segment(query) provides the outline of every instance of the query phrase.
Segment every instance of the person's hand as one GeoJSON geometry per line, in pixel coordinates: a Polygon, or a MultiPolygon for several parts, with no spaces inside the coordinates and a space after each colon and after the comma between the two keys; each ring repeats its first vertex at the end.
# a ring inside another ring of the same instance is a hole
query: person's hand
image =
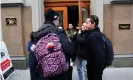
{"type": "Polygon", "coordinates": [[[81,29],[83,30],[81,31],[85,31],[85,27],[83,25],[81,29]]]}
{"type": "Polygon", "coordinates": [[[72,59],[70,59],[70,66],[74,66],[74,61],[73,63],[72,59]]]}
{"type": "Polygon", "coordinates": [[[70,62],[70,66],[73,66],[75,64],[72,62],[70,62]]]}
{"type": "Polygon", "coordinates": [[[77,32],[72,33],[75,35],[77,32]]]}
{"type": "Polygon", "coordinates": [[[57,28],[62,29],[64,29],[60,26],[57,28]]]}
{"type": "Polygon", "coordinates": [[[31,51],[34,51],[36,46],[34,45],[36,44],[32,44],[31,49],[31,51]]]}
{"type": "Polygon", "coordinates": [[[79,30],[78,32],[80,35],[81,31],[81,30],[79,30]]]}
{"type": "Polygon", "coordinates": [[[75,28],[78,30],[81,28],[77,27],[75,28]]]}

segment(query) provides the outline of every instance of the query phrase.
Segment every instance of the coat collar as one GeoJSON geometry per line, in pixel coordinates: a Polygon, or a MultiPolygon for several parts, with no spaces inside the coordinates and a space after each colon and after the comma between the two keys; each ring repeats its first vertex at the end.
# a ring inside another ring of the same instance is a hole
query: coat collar
{"type": "Polygon", "coordinates": [[[89,30],[88,33],[89,34],[96,31],[99,32],[100,32],[100,28],[98,27],[94,28],[93,30],[89,30]]]}
{"type": "Polygon", "coordinates": [[[100,29],[101,28],[97,27],[93,29],[92,32],[95,31],[100,31],[100,29]]]}

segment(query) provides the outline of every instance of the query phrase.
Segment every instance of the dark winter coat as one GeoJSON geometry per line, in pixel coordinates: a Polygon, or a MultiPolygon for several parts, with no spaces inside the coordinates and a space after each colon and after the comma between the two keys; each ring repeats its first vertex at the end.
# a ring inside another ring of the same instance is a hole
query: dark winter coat
{"type": "Polygon", "coordinates": [[[76,36],[76,37],[77,51],[76,56],[83,59],[87,60],[88,48],[86,42],[87,44],[86,38],[88,34],[88,32],[86,31],[82,31],[80,35],[79,32],[76,36]]]}
{"type": "Polygon", "coordinates": [[[30,41],[29,40],[28,44],[27,48],[28,46],[29,56],[29,62],[30,74],[31,80],[42,80],[41,76],[38,69],[37,70],[37,65],[38,63],[35,56],[33,50],[32,52],[31,47],[33,43],[34,42],[30,41]]]}
{"type": "Polygon", "coordinates": [[[71,56],[73,63],[75,60],[75,55],[77,51],[77,48],[75,34],[77,33],[75,29],[70,30],[69,28],[65,31],[67,35],[67,36],[69,39],[71,43],[71,49],[72,47],[71,56]]]}
{"type": "Polygon", "coordinates": [[[105,64],[105,59],[103,47],[104,42],[100,33],[94,33],[96,32],[100,32],[99,26],[98,28],[97,26],[94,30],[90,31],[88,36],[87,37],[88,52],[88,55],[87,58],[88,56],[87,61],[87,66],[88,80],[102,80],[102,77],[103,71],[105,67],[104,62],[105,64]]]}

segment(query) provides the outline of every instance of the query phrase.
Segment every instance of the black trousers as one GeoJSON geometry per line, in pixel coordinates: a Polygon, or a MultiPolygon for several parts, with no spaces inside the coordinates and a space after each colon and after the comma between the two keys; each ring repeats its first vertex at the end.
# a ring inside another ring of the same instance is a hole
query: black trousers
{"type": "Polygon", "coordinates": [[[88,80],[102,80],[102,77],[104,69],[105,69],[104,64],[98,64],[100,65],[87,66],[87,70],[88,80]]]}
{"type": "Polygon", "coordinates": [[[46,78],[43,80],[72,80],[72,72],[73,68],[71,67],[68,69],[69,70],[59,75],[51,77],[52,78],[46,78]]]}
{"type": "Polygon", "coordinates": [[[37,62],[36,57],[35,57],[33,52],[30,52],[29,55],[29,62],[30,74],[31,80],[43,80],[41,77],[41,76],[38,69],[36,67],[38,63],[37,62]]]}

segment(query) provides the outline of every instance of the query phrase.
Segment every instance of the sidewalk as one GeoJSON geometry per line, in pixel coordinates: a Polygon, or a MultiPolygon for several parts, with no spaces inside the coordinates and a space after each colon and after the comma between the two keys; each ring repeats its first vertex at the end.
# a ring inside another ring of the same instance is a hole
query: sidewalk
{"type": "Polygon", "coordinates": [[[103,76],[103,80],[133,80],[133,68],[107,68],[109,69],[105,69],[104,72],[103,76]]]}
{"type": "MultiPolygon", "coordinates": [[[[108,68],[104,70],[103,80],[133,80],[133,68],[108,68]]],[[[16,70],[15,74],[8,80],[30,80],[30,75],[29,70],[16,70]]],[[[74,68],[73,75],[73,80],[79,80],[78,77],[77,71],[75,66],[74,68]]]]}

